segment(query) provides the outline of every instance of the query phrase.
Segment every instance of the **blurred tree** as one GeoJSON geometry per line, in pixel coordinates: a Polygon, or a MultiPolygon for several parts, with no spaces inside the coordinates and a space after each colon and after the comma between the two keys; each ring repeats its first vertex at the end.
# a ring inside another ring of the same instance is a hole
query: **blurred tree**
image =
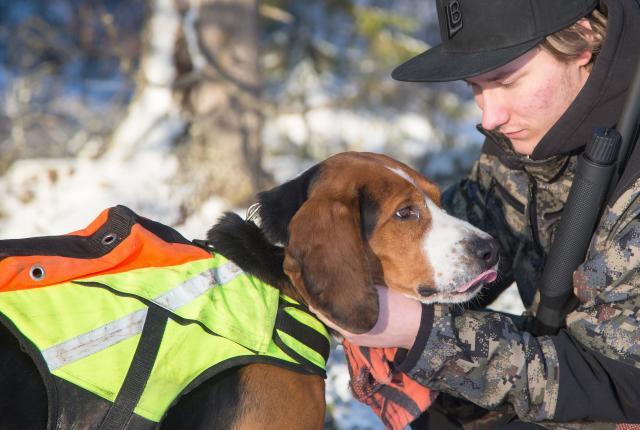
{"type": "Polygon", "coordinates": [[[139,29],[144,16],[144,1],[105,0],[88,2],[80,0],[51,0],[47,1],[0,2],[0,121],[0,174],[17,158],[74,156],[83,151],[99,154],[122,113],[121,107],[127,103],[132,93],[132,76],[136,69],[139,52],[139,29]]]}
{"type": "Polygon", "coordinates": [[[265,73],[265,100],[271,108],[267,114],[267,118],[298,117],[299,121],[288,121],[288,125],[299,123],[297,137],[280,133],[265,142],[270,155],[296,154],[310,163],[338,151],[352,149],[384,152],[420,168],[426,164],[426,158],[434,151],[459,146],[467,137],[460,132],[469,122],[469,93],[460,83],[442,84],[438,87],[394,82],[390,77],[391,70],[403,61],[439,42],[439,32],[435,11],[435,2],[412,0],[263,0],[263,11],[268,7],[273,13],[263,13],[263,61],[265,73]],[[318,117],[325,118],[326,126],[318,128],[318,117]],[[355,130],[354,125],[369,132],[355,130]],[[414,136],[411,131],[422,130],[414,136]]]}
{"type": "Polygon", "coordinates": [[[459,132],[468,114],[468,106],[455,84],[432,87],[393,82],[388,75],[394,66],[438,41],[439,35],[432,2],[419,0],[109,0],[31,0],[20,2],[0,2],[0,97],[0,173],[17,157],[90,155],[94,156],[129,157],[137,151],[162,144],[179,156],[178,183],[190,196],[184,203],[185,216],[196,210],[209,196],[221,196],[235,206],[246,205],[255,192],[300,170],[304,166],[341,150],[371,150],[388,153],[419,168],[427,165],[428,152],[456,146],[466,137],[459,132]]]}
{"type": "Polygon", "coordinates": [[[262,82],[258,58],[259,32],[257,25],[258,0],[153,0],[144,34],[143,50],[136,94],[128,110],[128,115],[115,132],[108,155],[117,158],[127,157],[162,140],[170,144],[178,141],[177,152],[180,164],[176,180],[180,186],[188,190],[188,197],[181,202],[184,215],[188,216],[199,208],[204,201],[213,196],[224,198],[233,205],[246,205],[258,191],[267,187],[271,183],[261,164],[262,150],[260,135],[263,119],[260,97],[262,82]]]}
{"type": "Polygon", "coordinates": [[[259,59],[260,32],[258,25],[258,0],[191,0],[190,4],[183,4],[183,36],[178,53],[179,72],[176,89],[182,101],[182,107],[189,121],[188,138],[180,151],[184,171],[193,190],[191,204],[195,209],[208,197],[216,195],[226,198],[234,205],[248,204],[258,191],[264,189],[272,183],[269,176],[262,167],[262,148],[260,136],[264,120],[263,105],[261,99],[263,81],[259,59]]]}

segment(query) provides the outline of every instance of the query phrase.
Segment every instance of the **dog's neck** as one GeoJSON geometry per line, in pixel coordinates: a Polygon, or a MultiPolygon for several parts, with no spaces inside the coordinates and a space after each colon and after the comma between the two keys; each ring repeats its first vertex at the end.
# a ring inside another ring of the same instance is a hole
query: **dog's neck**
{"type": "Polygon", "coordinates": [[[308,308],[309,305],[302,295],[298,291],[291,282],[288,282],[280,286],[276,286],[282,293],[291,298],[302,304],[308,308]]]}
{"type": "Polygon", "coordinates": [[[306,302],[302,296],[292,284],[283,269],[284,253],[284,248],[270,242],[259,227],[251,220],[244,220],[235,213],[227,212],[219,219],[218,223],[211,228],[207,234],[208,241],[215,251],[232,261],[247,273],[274,287],[279,289],[282,293],[307,306],[306,302]]]}

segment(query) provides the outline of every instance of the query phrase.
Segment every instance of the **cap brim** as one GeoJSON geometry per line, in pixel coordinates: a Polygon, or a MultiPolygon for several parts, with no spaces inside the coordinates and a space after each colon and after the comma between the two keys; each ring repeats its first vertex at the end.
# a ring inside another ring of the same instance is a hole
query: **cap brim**
{"type": "Polygon", "coordinates": [[[453,52],[443,49],[443,45],[437,46],[412,58],[394,69],[391,74],[392,78],[399,81],[418,82],[444,82],[464,79],[488,72],[504,65],[519,57],[540,43],[545,38],[538,38],[515,46],[484,52],[473,53],[463,52],[453,52]]]}

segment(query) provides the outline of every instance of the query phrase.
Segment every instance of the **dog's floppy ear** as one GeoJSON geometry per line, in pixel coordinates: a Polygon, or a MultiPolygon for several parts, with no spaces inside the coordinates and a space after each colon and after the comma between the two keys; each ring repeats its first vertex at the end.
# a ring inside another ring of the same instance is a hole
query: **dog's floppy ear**
{"type": "Polygon", "coordinates": [[[370,220],[360,209],[363,194],[352,196],[333,196],[328,194],[314,196],[304,203],[293,217],[289,225],[290,238],[285,253],[284,270],[310,306],[321,312],[339,326],[355,333],[362,333],[368,331],[375,325],[378,315],[378,297],[373,284],[373,264],[377,261],[363,237],[369,228],[370,220]]]}
{"type": "Polygon", "coordinates": [[[261,228],[269,240],[274,243],[288,244],[289,238],[289,234],[288,229],[289,223],[297,211],[308,198],[308,189],[319,174],[321,170],[322,162],[305,171],[295,178],[270,190],[262,192],[258,194],[258,202],[260,203],[259,214],[261,221],[261,228]]]}

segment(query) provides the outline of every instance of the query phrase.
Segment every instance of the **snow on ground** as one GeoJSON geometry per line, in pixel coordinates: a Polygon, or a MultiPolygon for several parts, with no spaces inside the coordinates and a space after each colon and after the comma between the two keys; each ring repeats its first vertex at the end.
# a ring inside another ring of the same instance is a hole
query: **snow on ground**
{"type": "Polygon", "coordinates": [[[4,196],[0,204],[0,236],[4,238],[15,238],[39,235],[61,234],[76,230],[86,225],[104,209],[117,204],[123,204],[150,218],[169,223],[177,218],[178,206],[174,205],[173,192],[168,182],[178,163],[172,156],[156,152],[118,163],[104,160],[79,159],[42,159],[22,160],[15,163],[0,181],[0,195],[4,196]]]}
{"type": "Polygon", "coordinates": [[[418,159],[428,153],[435,153],[443,148],[432,127],[424,117],[417,114],[409,113],[391,116],[383,112],[376,114],[343,109],[334,109],[319,107],[304,114],[294,113],[281,115],[266,124],[263,134],[269,148],[278,155],[268,157],[265,161],[265,168],[274,173],[277,181],[283,181],[294,176],[299,163],[292,162],[303,147],[316,159],[323,159],[336,152],[351,150],[384,153],[404,161],[418,159]]]}
{"type": "Polygon", "coordinates": [[[519,294],[516,284],[514,283],[503,292],[489,307],[491,309],[515,315],[522,315],[525,309],[519,294]]]}

